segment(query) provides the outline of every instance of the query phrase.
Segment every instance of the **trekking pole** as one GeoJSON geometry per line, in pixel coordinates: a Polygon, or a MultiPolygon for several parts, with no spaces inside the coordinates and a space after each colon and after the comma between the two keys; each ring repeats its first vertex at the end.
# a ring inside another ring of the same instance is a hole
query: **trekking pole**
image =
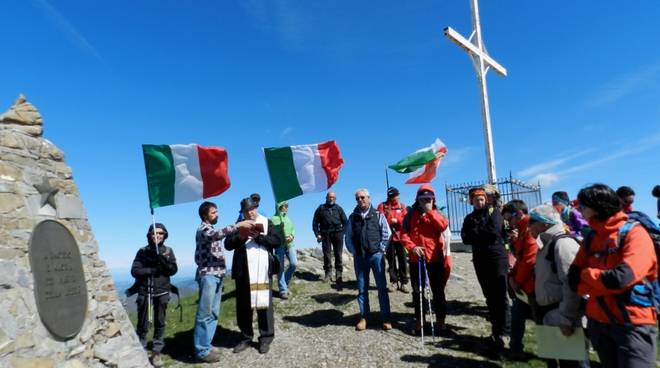
{"type": "Polygon", "coordinates": [[[424,259],[422,259],[423,264],[422,264],[424,272],[425,278],[425,286],[424,290],[425,296],[427,300],[428,309],[431,315],[431,326],[433,339],[434,343],[436,341],[435,336],[434,326],[435,314],[432,307],[431,302],[432,294],[427,270],[426,263],[424,259]]]}
{"type": "Polygon", "coordinates": [[[419,309],[420,313],[418,322],[419,321],[421,328],[420,330],[421,334],[421,338],[422,346],[424,345],[424,316],[423,307],[422,296],[422,292],[421,265],[421,260],[422,259],[418,260],[418,281],[419,303],[419,309]]]}
{"type": "Polygon", "coordinates": [[[153,293],[153,276],[150,276],[147,282],[147,300],[148,298],[147,305],[147,334],[153,324],[153,299],[152,301],[153,293]]]}

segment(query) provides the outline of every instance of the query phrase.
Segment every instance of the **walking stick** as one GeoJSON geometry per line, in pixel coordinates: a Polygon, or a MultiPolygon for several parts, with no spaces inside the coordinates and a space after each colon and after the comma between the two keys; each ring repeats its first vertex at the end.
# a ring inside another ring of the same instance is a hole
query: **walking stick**
{"type": "Polygon", "coordinates": [[[435,343],[435,335],[434,326],[435,314],[432,307],[431,303],[432,295],[426,264],[425,259],[422,258],[422,267],[424,271],[425,279],[425,285],[424,290],[425,296],[427,300],[428,309],[431,314],[431,324],[433,340],[435,343]]]}
{"type": "Polygon", "coordinates": [[[147,318],[147,327],[146,332],[148,335],[149,329],[150,331],[152,324],[153,326],[153,299],[152,301],[153,295],[153,276],[150,276],[147,282],[147,318]]]}
{"type": "Polygon", "coordinates": [[[421,264],[421,260],[422,259],[418,260],[418,281],[419,303],[419,312],[420,310],[419,320],[418,320],[421,326],[420,333],[421,331],[421,337],[422,347],[424,344],[424,317],[423,308],[422,295],[421,264]]]}

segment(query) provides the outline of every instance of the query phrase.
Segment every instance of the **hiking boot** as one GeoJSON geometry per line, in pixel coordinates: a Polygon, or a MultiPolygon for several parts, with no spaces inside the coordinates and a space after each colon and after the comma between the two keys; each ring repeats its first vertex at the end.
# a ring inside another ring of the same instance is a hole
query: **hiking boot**
{"type": "Polygon", "coordinates": [[[528,356],[527,355],[524,351],[514,350],[508,350],[505,355],[507,359],[514,361],[524,361],[528,360],[528,356]]]}
{"type": "Polygon", "coordinates": [[[399,288],[399,292],[400,291],[403,293],[410,293],[410,289],[408,288],[407,284],[401,284],[399,288]]]}
{"type": "Polygon", "coordinates": [[[342,277],[338,277],[336,280],[336,290],[338,291],[342,291],[343,289],[343,281],[342,277]]]}
{"type": "Polygon", "coordinates": [[[158,368],[163,367],[163,363],[164,364],[162,360],[161,355],[159,352],[154,352],[152,355],[151,360],[151,364],[156,368],[158,368]]]}
{"type": "Polygon", "coordinates": [[[383,326],[383,330],[388,331],[392,329],[392,325],[391,322],[384,322],[382,328],[383,326]]]}
{"type": "Polygon", "coordinates": [[[289,298],[289,293],[285,291],[283,291],[279,293],[279,297],[284,300],[290,299],[289,298]]]}
{"type": "Polygon", "coordinates": [[[328,283],[332,282],[331,281],[331,273],[327,272],[326,271],[324,278],[323,277],[323,282],[328,283]]]}
{"type": "MultiPolygon", "coordinates": [[[[201,362],[206,363],[215,363],[220,361],[221,359],[220,354],[216,351],[212,350],[205,356],[197,359],[201,362]]],[[[155,366],[154,362],[151,363],[155,366]]]]}
{"type": "Polygon", "coordinates": [[[362,318],[361,318],[355,327],[356,331],[364,331],[366,328],[366,319],[362,318]]]}
{"type": "Polygon", "coordinates": [[[268,353],[270,347],[270,343],[266,343],[262,342],[259,345],[259,346],[258,350],[260,354],[264,354],[268,353]]]}
{"type": "Polygon", "coordinates": [[[411,334],[415,336],[420,336],[421,334],[422,326],[420,322],[419,321],[415,321],[415,324],[412,330],[411,329],[411,334]]]}
{"type": "Polygon", "coordinates": [[[234,353],[239,353],[245,350],[250,346],[251,342],[250,340],[242,340],[234,347],[233,352],[234,353]]]}

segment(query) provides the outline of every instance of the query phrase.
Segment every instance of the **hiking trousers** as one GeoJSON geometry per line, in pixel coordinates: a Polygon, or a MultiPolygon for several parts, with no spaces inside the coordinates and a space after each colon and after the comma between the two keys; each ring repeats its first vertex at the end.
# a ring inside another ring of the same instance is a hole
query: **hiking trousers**
{"type": "MultiPolygon", "coordinates": [[[[153,309],[153,325],[154,329],[153,336],[153,344],[152,351],[157,353],[161,352],[164,346],[164,337],[167,306],[170,298],[169,293],[166,293],[162,295],[152,297],[153,309]]],[[[147,345],[147,337],[149,328],[148,323],[148,296],[139,293],[136,300],[138,315],[138,320],[136,332],[143,347],[146,351],[147,345]]]]}
{"type": "MultiPolygon", "coordinates": [[[[432,294],[432,299],[431,303],[437,320],[442,321],[446,318],[446,300],[444,286],[444,260],[441,259],[439,262],[427,263],[426,266],[430,286],[432,294]]],[[[415,319],[419,319],[420,313],[420,304],[419,262],[409,263],[411,277],[412,295],[415,317],[415,319]]],[[[422,290],[427,286],[422,265],[421,281],[423,310],[425,314],[428,312],[428,301],[422,290]]]]}
{"type": "Polygon", "coordinates": [[[604,323],[589,319],[588,322],[588,332],[589,338],[600,359],[603,368],[637,368],[656,367],[656,347],[657,330],[656,325],[634,325],[627,327],[623,325],[604,323]]]}
{"type": "MultiPolygon", "coordinates": [[[[241,340],[245,340],[252,341],[254,335],[252,322],[254,313],[251,304],[250,284],[249,279],[246,274],[245,277],[236,278],[236,310],[237,324],[241,333],[241,340]]],[[[257,309],[258,328],[260,333],[259,340],[260,344],[270,344],[274,338],[274,317],[273,310],[272,291],[269,294],[269,307],[264,309],[257,309]]],[[[272,287],[272,275],[269,279],[269,291],[272,287]]]]}
{"type": "Polygon", "coordinates": [[[408,259],[405,249],[401,243],[392,241],[387,249],[386,253],[388,266],[388,271],[391,283],[395,283],[399,282],[403,285],[408,283],[408,259]]]}
{"type": "Polygon", "coordinates": [[[342,262],[343,242],[343,232],[339,231],[334,232],[322,233],[322,247],[324,258],[324,270],[326,275],[330,275],[333,268],[332,258],[334,254],[334,266],[337,277],[341,277],[343,270],[342,262]]]}
{"type": "Polygon", "coordinates": [[[481,288],[485,298],[489,313],[489,319],[492,326],[491,331],[493,337],[500,337],[509,334],[511,315],[507,291],[508,275],[508,260],[505,249],[479,249],[473,246],[473,262],[476,274],[481,288]]]}

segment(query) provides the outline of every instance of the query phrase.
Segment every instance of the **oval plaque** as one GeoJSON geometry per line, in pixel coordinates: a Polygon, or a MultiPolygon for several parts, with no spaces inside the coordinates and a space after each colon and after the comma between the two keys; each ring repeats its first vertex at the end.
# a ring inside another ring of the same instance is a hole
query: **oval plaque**
{"type": "Polygon", "coordinates": [[[69,230],[59,222],[52,220],[44,220],[35,227],[30,239],[29,250],[30,262],[35,283],[34,290],[37,307],[41,320],[50,333],[59,340],[69,340],[78,334],[84,322],[87,308],[87,291],[81,258],[77,243],[69,230]]]}

